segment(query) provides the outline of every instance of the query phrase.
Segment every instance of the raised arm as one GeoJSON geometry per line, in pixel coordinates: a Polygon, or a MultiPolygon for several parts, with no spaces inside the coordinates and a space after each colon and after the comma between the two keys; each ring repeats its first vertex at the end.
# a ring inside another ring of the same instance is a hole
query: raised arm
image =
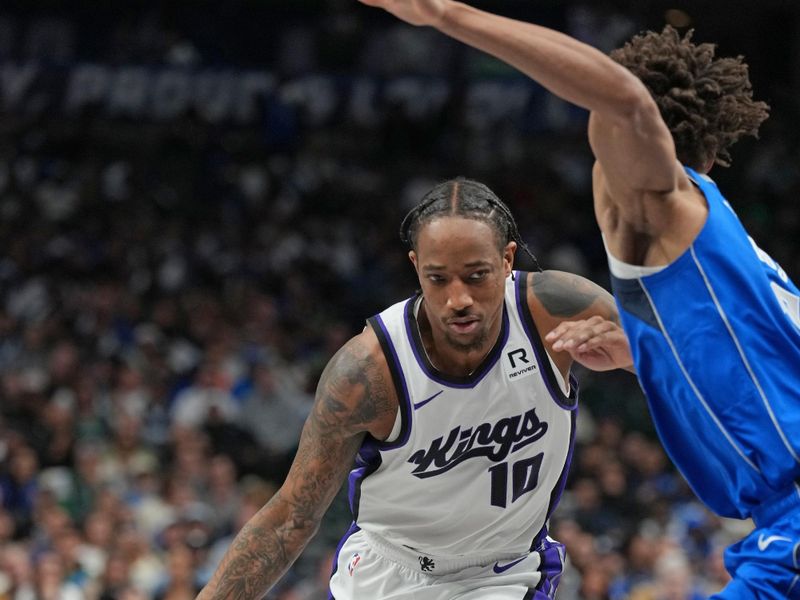
{"type": "Polygon", "coordinates": [[[629,71],[596,49],[554,30],[488,13],[453,0],[360,0],[365,4],[381,7],[411,24],[433,26],[449,36],[490,54],[515,67],[558,96],[591,112],[589,137],[595,155],[603,170],[610,196],[622,211],[631,212],[630,220],[642,219],[636,206],[643,193],[667,194],[674,189],[680,174],[673,141],[653,99],[641,81],[629,71]]]}
{"type": "Polygon", "coordinates": [[[385,437],[396,413],[397,403],[385,360],[373,331],[367,329],[344,345],[326,367],[319,382],[314,406],[304,426],[295,460],[283,485],[275,495],[239,532],[210,581],[197,598],[204,600],[229,598],[259,600],[274,585],[296,559],[316,531],[325,512],[342,484],[366,433],[385,437]]]}

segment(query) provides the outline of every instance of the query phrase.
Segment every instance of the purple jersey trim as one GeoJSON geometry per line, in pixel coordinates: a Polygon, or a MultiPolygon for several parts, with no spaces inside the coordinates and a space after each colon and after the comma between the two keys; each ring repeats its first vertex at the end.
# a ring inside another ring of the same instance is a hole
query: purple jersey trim
{"type": "Polygon", "coordinates": [[[541,529],[537,535],[536,535],[530,548],[530,552],[537,551],[541,546],[549,534],[547,520],[546,518],[545,524],[541,529]]]}
{"type": "MultiPolygon", "coordinates": [[[[549,520],[553,512],[559,503],[565,487],[569,472],[573,456],[575,436],[577,425],[577,408],[571,412],[571,420],[570,435],[568,451],[559,479],[551,492],[550,501],[546,515],[546,522],[549,520]]],[[[546,536],[546,527],[545,529],[545,538],[546,536]]]]}
{"type": "Polygon", "coordinates": [[[383,461],[376,440],[368,436],[364,441],[356,456],[355,462],[355,466],[350,472],[348,476],[348,498],[354,522],[357,522],[360,502],[361,491],[361,487],[363,480],[378,469],[383,461]]]}
{"type": "Polygon", "coordinates": [[[482,363],[472,375],[464,377],[449,376],[437,370],[431,363],[421,350],[421,341],[417,328],[412,325],[416,320],[413,313],[413,306],[419,296],[415,296],[408,300],[404,309],[404,320],[407,337],[418,365],[423,372],[432,380],[442,385],[453,388],[467,389],[476,387],[491,370],[499,359],[502,353],[502,348],[506,345],[510,330],[506,302],[504,301],[500,336],[482,363]]]}
{"type": "Polygon", "coordinates": [[[397,440],[393,442],[382,442],[367,434],[356,456],[355,465],[348,475],[348,499],[354,522],[358,519],[362,483],[367,477],[378,469],[382,463],[381,451],[401,447],[408,441],[411,425],[411,408],[406,381],[401,368],[399,359],[381,317],[377,315],[368,321],[377,337],[387,362],[396,391],[401,419],[401,430],[397,440]]]}
{"type": "Polygon", "coordinates": [[[556,382],[556,376],[548,359],[530,310],[527,304],[527,284],[530,274],[526,272],[516,272],[515,282],[517,311],[526,335],[531,343],[547,388],[555,402],[561,407],[568,410],[573,410],[577,407],[578,389],[578,383],[571,372],[569,376],[570,391],[568,396],[563,394],[556,382]]]}
{"type": "Polygon", "coordinates": [[[393,449],[398,448],[406,444],[410,436],[412,413],[412,407],[406,379],[402,369],[401,363],[385,324],[379,314],[369,320],[384,352],[391,375],[396,389],[401,420],[401,430],[397,440],[390,442],[377,442],[380,449],[393,449]]]}
{"type": "Polygon", "coordinates": [[[564,568],[563,558],[564,554],[564,546],[557,542],[545,539],[541,548],[538,552],[541,558],[539,569],[541,573],[541,578],[531,598],[546,598],[551,599],[555,597],[556,590],[564,568]]]}

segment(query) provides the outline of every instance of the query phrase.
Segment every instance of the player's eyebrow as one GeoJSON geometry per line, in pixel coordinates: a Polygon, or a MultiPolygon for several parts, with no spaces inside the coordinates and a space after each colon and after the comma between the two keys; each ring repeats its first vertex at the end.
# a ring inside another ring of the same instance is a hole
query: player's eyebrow
{"type": "Polygon", "coordinates": [[[482,266],[491,266],[490,262],[486,260],[479,259],[479,260],[472,261],[463,265],[466,268],[472,268],[482,266]]]}
{"type": "MultiPolygon", "coordinates": [[[[491,266],[491,262],[484,260],[476,260],[464,264],[461,268],[474,268],[484,266],[491,266]]],[[[439,271],[447,269],[444,265],[434,264],[427,264],[422,266],[422,271],[439,271]]]]}

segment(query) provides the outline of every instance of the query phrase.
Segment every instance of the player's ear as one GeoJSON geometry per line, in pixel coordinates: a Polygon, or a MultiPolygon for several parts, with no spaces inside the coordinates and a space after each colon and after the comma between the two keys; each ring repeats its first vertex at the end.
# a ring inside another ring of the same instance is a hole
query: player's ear
{"type": "Polygon", "coordinates": [[[517,246],[516,242],[512,241],[505,246],[503,253],[503,265],[506,276],[510,275],[513,268],[514,259],[517,246]]]}
{"type": "Polygon", "coordinates": [[[418,274],[418,259],[415,251],[414,250],[410,250],[408,254],[408,256],[413,265],[415,270],[418,274]]]}

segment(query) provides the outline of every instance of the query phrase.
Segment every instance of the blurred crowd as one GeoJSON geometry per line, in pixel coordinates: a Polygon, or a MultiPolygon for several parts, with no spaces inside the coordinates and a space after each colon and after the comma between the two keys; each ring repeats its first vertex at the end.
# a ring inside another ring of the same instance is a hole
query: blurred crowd
{"type": "MultiPolygon", "coordinates": [[[[493,128],[465,127],[456,97],[424,116],[387,104],[376,116],[313,122],[291,105],[263,105],[266,122],[246,127],[213,123],[190,111],[166,121],[0,110],[0,600],[192,599],[212,572],[236,532],[274,493],[288,470],[322,367],[343,342],[362,328],[365,318],[415,291],[415,280],[396,232],[404,213],[433,183],[460,174],[484,180],[511,205],[524,236],[544,267],[570,270],[607,284],[603,251],[589,206],[591,160],[583,131],[558,116],[540,117],[533,134],[512,121],[493,128]],[[288,128],[275,137],[276,121],[288,128]]],[[[558,597],[562,600],[694,600],[721,588],[726,580],[721,551],[749,525],[715,518],[699,505],[654,438],[644,400],[632,375],[580,373],[582,396],[577,448],[567,490],[551,525],[552,535],[567,545],[569,560],[558,597]]],[[[84,17],[35,12],[0,13],[0,59],[201,65],[240,60],[286,77],[301,72],[365,70],[379,77],[411,72],[467,79],[493,73],[511,76],[499,66],[420,30],[402,29],[346,2],[301,3],[289,15],[263,8],[272,40],[254,57],[230,56],[209,32],[215,20],[154,11],[90,19],[95,34],[105,25],[106,35],[85,41],[84,17]]],[[[798,113],[783,106],[758,145],[745,143],[730,172],[713,172],[757,239],[797,281],[800,274],[798,142],[789,135],[798,113]]],[[[350,521],[346,500],[340,493],[314,542],[268,598],[286,600],[324,598],[332,553],[350,521]]],[[[540,15],[604,48],[646,25],[643,18],[573,4],[540,15]]],[[[251,31],[228,12],[222,22],[230,38],[251,31]]],[[[258,45],[243,34],[236,47],[245,54],[258,45]]],[[[780,102],[782,94],[768,87],[761,97],[780,102]]]]}

